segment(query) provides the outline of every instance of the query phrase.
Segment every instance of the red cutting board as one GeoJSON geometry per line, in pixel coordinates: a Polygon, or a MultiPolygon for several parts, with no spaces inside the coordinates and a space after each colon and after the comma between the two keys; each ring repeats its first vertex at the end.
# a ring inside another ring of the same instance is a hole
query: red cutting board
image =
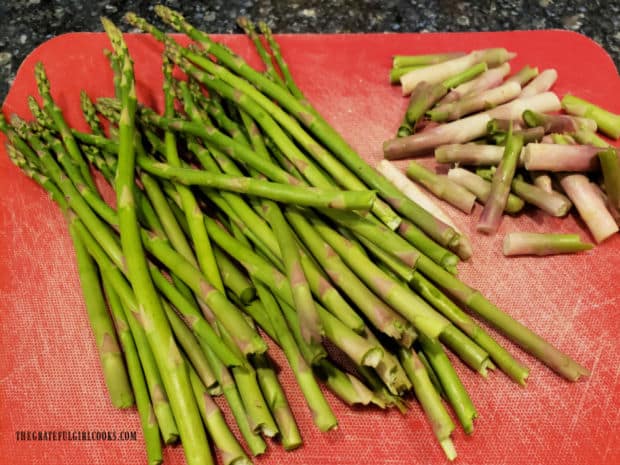
{"type": "MultiPolygon", "coordinates": [[[[586,240],[592,240],[583,223],[573,216],[559,220],[530,210],[517,218],[506,218],[495,238],[476,235],[474,227],[480,208],[468,217],[446,206],[447,210],[472,238],[476,255],[459,266],[461,279],[483,291],[492,301],[592,370],[592,377],[571,385],[500,337],[501,341],[532,369],[527,388],[518,387],[497,371],[486,380],[454,362],[480,413],[471,438],[458,429],[453,436],[461,464],[552,464],[620,464],[620,325],[619,304],[620,234],[584,254],[543,258],[504,258],[500,252],[503,235],[513,230],[577,232],[586,240]]],[[[0,454],[3,463],[60,465],[105,464],[142,464],[146,461],[137,412],[113,410],[108,400],[80,292],[71,243],[61,213],[43,191],[11,165],[2,146],[0,156],[0,294],[2,301],[0,332],[0,454]],[[16,431],[137,431],[137,441],[18,441],[16,431]]],[[[503,46],[518,53],[513,70],[525,65],[556,68],[560,76],[554,89],[561,95],[570,91],[620,114],[620,81],[612,61],[597,44],[578,34],[559,31],[487,33],[335,35],[285,35],[278,38],[295,78],[313,103],[369,163],[381,159],[381,143],[395,133],[406,105],[399,88],[388,86],[388,74],[393,54],[416,54],[503,46]]],[[[420,409],[414,404],[408,415],[363,408],[350,409],[328,393],[328,397],[340,421],[338,430],[323,435],[314,428],[294,380],[278,350],[270,351],[282,367],[281,376],[306,444],[290,454],[273,444],[257,464],[429,464],[446,462],[420,409]]],[[[36,93],[32,67],[39,59],[45,63],[51,81],[53,94],[74,126],[85,127],[79,115],[79,89],[84,89],[93,97],[112,95],[112,75],[101,52],[110,45],[102,34],[83,33],[60,36],[38,47],[23,64],[3,107],[5,115],[16,113],[29,119],[25,96],[36,93]]],[[[147,36],[127,35],[127,43],[135,61],[140,100],[161,104],[159,46],[147,36]]],[[[244,36],[219,36],[221,40],[259,67],[253,48],[244,36]]],[[[165,464],[184,463],[181,448],[166,448],[165,464]]]]}

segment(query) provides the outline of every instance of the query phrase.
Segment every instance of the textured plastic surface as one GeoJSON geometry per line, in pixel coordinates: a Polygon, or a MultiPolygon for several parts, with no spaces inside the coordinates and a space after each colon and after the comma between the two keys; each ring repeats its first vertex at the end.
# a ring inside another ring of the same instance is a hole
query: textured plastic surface
{"type": "MultiPolygon", "coordinates": [[[[592,370],[592,377],[571,385],[507,342],[507,347],[532,369],[527,388],[519,388],[498,371],[485,380],[455,362],[480,414],[471,438],[458,429],[453,436],[461,464],[620,464],[620,329],[619,302],[620,238],[619,234],[589,252],[573,256],[505,259],[500,253],[503,234],[513,230],[578,232],[585,240],[592,240],[581,221],[572,216],[559,220],[531,210],[517,218],[505,218],[496,237],[483,237],[474,232],[480,207],[469,217],[445,207],[472,238],[476,255],[459,266],[461,279],[480,289],[496,304],[535,330],[592,370]]],[[[71,243],[62,215],[42,190],[11,165],[2,146],[0,152],[0,455],[4,464],[143,464],[146,460],[137,413],[133,409],[117,412],[109,403],[80,292],[71,243]],[[137,431],[138,440],[126,442],[18,441],[15,432],[43,430],[98,431],[137,431]]],[[[520,54],[512,63],[514,71],[526,63],[540,68],[555,67],[560,75],[555,88],[560,96],[569,91],[620,113],[619,78],[612,62],[599,46],[579,34],[557,31],[534,32],[323,36],[303,35],[278,37],[300,87],[323,114],[370,163],[381,159],[381,143],[394,134],[407,103],[398,89],[387,84],[392,54],[414,54],[504,46],[520,54]]],[[[327,393],[340,421],[339,430],[322,435],[314,428],[301,396],[280,353],[271,351],[282,367],[281,378],[299,422],[306,445],[290,454],[275,445],[255,462],[263,464],[416,464],[445,463],[444,457],[417,405],[406,415],[363,408],[351,409],[327,393]]],[[[4,114],[17,113],[29,119],[25,97],[35,93],[33,66],[39,59],[46,64],[55,97],[74,126],[85,127],[79,115],[79,89],[84,89],[93,97],[112,95],[112,75],[100,50],[110,45],[102,34],[70,34],[53,39],[36,50],[24,63],[4,104],[4,114]]],[[[161,103],[159,46],[150,39],[136,34],[126,37],[135,63],[141,101],[161,103]]],[[[244,36],[224,36],[219,38],[258,65],[253,49],[244,36]]],[[[165,449],[166,464],[185,463],[179,447],[165,449]]]]}

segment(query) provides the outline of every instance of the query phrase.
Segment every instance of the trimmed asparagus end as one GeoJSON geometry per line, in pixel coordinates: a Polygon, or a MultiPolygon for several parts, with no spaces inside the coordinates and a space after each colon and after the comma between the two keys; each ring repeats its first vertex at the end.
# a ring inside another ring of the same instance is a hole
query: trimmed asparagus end
{"type": "Polygon", "coordinates": [[[574,234],[553,234],[517,232],[505,235],[503,246],[503,253],[505,256],[528,255],[535,255],[542,256],[569,253],[574,253],[591,249],[594,245],[590,243],[583,243],[578,235],[574,234]]]}
{"type": "Polygon", "coordinates": [[[451,438],[447,438],[447,439],[442,440],[441,439],[440,444],[448,460],[453,461],[457,458],[457,453],[452,440],[451,438]]]}
{"type": "Polygon", "coordinates": [[[567,94],[562,99],[561,103],[564,110],[568,113],[573,115],[587,117],[595,120],[600,131],[615,139],[620,138],[620,115],[612,113],[599,106],[577,97],[567,94]]]}

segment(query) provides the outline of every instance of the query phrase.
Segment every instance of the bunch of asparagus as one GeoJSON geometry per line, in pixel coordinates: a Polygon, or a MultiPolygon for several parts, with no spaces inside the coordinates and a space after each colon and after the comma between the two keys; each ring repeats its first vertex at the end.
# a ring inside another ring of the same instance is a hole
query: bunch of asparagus
{"type": "MultiPolygon", "coordinates": [[[[485,205],[476,230],[489,234],[495,234],[504,212],[515,215],[528,203],[555,217],[565,217],[574,205],[598,244],[618,232],[620,221],[620,162],[617,149],[596,134],[597,130],[614,139],[620,138],[620,117],[578,97],[566,94],[561,100],[550,90],[559,75],[553,68],[541,71],[528,65],[509,77],[509,60],[516,55],[504,49],[486,49],[464,54],[457,53],[394,57],[390,81],[402,85],[403,94],[411,94],[406,114],[395,138],[384,143],[385,159],[399,159],[433,152],[436,163],[453,165],[446,176],[440,175],[413,161],[406,167],[406,175],[439,198],[469,214],[477,200],[485,205]],[[475,167],[471,171],[460,166],[475,167]],[[563,109],[565,114],[553,113],[563,109]]],[[[577,234],[512,233],[505,236],[504,255],[569,253],[590,249],[592,244],[582,242],[577,234]]],[[[376,168],[411,194],[410,198],[418,202],[424,194],[387,161],[382,161],[376,168]]],[[[439,217],[450,222],[440,211],[439,217]]]]}
{"type": "Polygon", "coordinates": [[[522,386],[530,371],[497,343],[462,307],[484,320],[571,382],[590,372],[502,311],[454,275],[461,235],[402,194],[398,188],[370,168],[304,97],[294,82],[268,26],[260,24],[263,42],[250,21],[240,20],[266,65],[261,73],[170,9],[158,5],[155,10],[166,23],[195,41],[186,48],[145,20],[129,13],[126,20],[163,42],[163,115],[137,101],[132,61],[120,31],[107,18],[102,20],[113,49],[105,52],[114,73],[115,97],[93,100],[82,92],[82,110],[91,132],[71,129],[53,98],[43,64],[36,65],[36,76],[41,102],[31,96],[29,103],[35,119],[29,123],[13,115],[10,123],[0,114],[0,128],[9,139],[8,155],[23,172],[49,192],[64,213],[74,245],[85,300],[112,403],[118,408],[138,407],[149,464],[161,463],[163,443],[182,442],[188,465],[212,464],[211,441],[226,465],[251,462],[245,450],[230,429],[213,397],[222,395],[252,456],[266,451],[265,437],[278,437],[287,451],[303,443],[259,328],[283,350],[317,428],[329,432],[338,422],[320,387],[320,382],[346,403],[407,409],[407,394],[413,391],[449,459],[457,456],[450,438],[455,426],[444,403],[451,407],[465,431],[471,433],[477,412],[444,351],[446,347],[482,376],[496,366],[522,386]],[[116,191],[116,209],[104,201],[93,176],[93,169],[116,191]],[[185,72],[185,79],[173,78],[174,66],[185,72]],[[346,367],[333,360],[346,358],[346,367]]]}

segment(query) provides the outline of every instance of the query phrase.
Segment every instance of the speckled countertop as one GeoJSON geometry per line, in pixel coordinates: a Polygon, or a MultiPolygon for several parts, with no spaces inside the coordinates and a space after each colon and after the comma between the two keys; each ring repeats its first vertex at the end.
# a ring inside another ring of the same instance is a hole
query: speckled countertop
{"type": "MultiPolygon", "coordinates": [[[[207,2],[170,0],[161,2],[181,11],[193,22],[206,31],[222,33],[239,32],[234,19],[241,14],[267,21],[276,32],[302,33],[460,31],[480,31],[557,28],[568,29],[585,34],[602,45],[620,68],[620,2],[539,0],[535,1],[500,1],[403,0],[293,0],[211,0],[207,2]]],[[[123,14],[130,10],[154,20],[153,6],[158,2],[135,0],[124,1],[62,0],[0,0],[0,101],[4,100],[15,73],[25,56],[38,45],[53,36],[72,31],[101,31],[99,17],[104,15],[121,25],[123,14]]]]}

